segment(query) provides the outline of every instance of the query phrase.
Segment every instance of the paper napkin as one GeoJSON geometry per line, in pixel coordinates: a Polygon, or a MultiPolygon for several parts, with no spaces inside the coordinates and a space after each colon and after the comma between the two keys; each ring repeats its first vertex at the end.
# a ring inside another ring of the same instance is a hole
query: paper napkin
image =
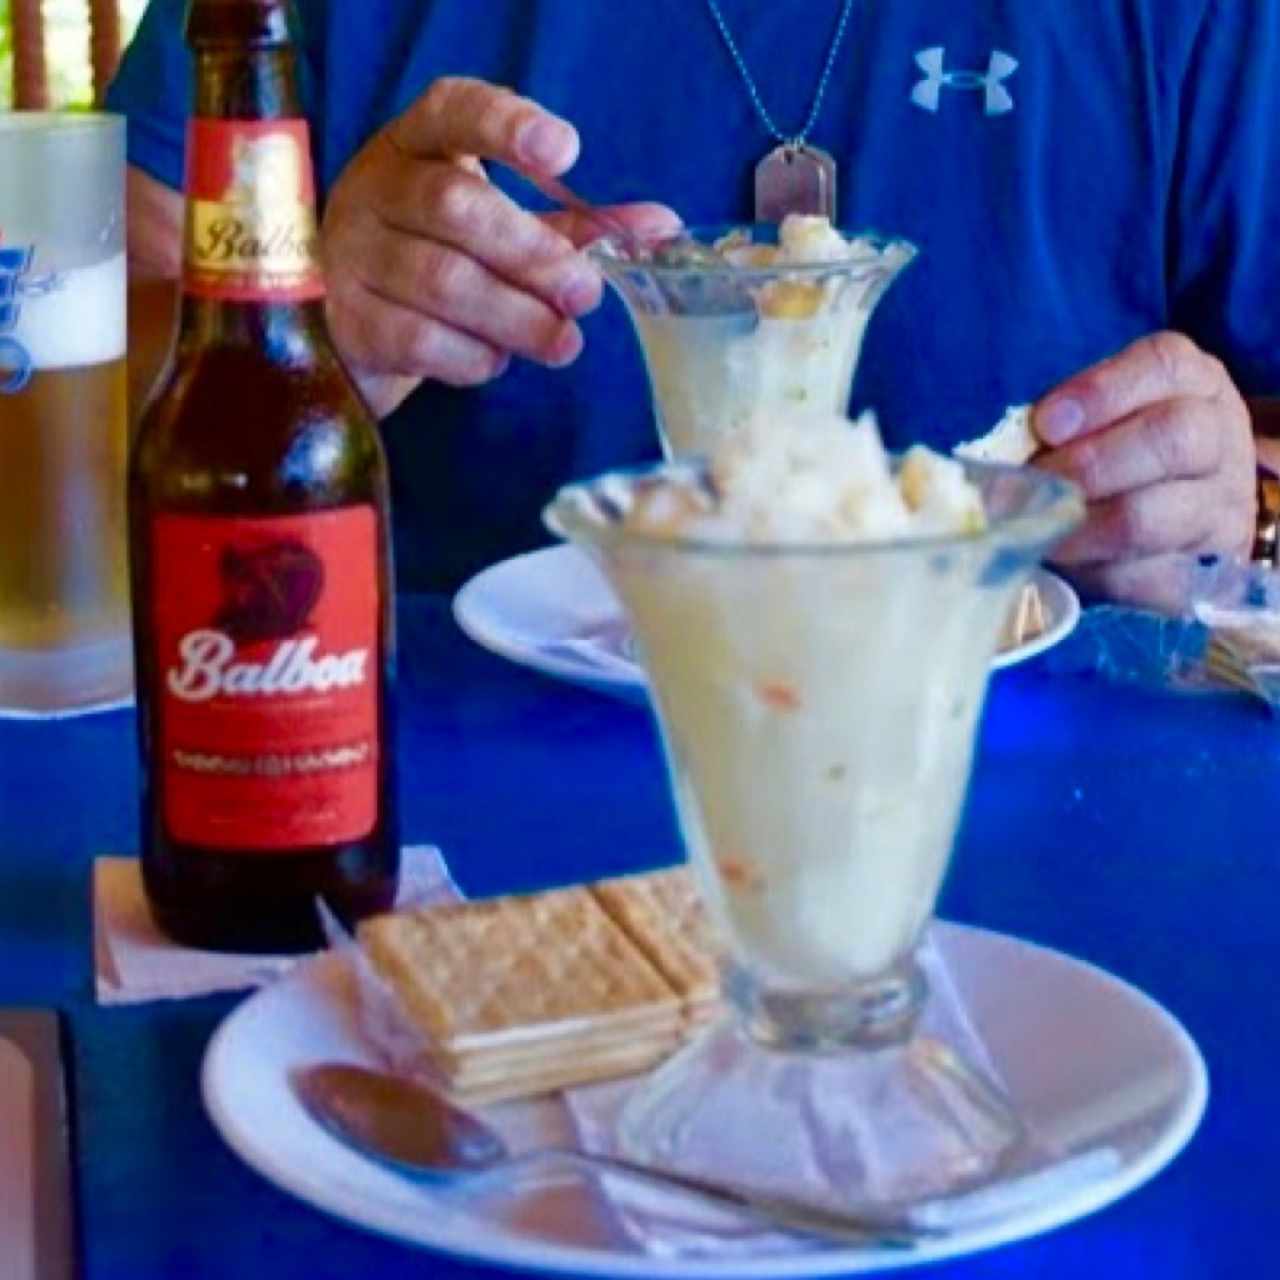
{"type": "MultiPolygon", "coordinates": [[[[103,857],[96,860],[93,876],[96,989],[98,1003],[108,1005],[193,997],[257,987],[279,978],[305,957],[211,952],[184,947],[167,938],[152,921],[145,899],[139,861],[134,857],[103,857]]],[[[404,848],[398,905],[417,905],[460,897],[439,850],[429,845],[404,848]]]]}

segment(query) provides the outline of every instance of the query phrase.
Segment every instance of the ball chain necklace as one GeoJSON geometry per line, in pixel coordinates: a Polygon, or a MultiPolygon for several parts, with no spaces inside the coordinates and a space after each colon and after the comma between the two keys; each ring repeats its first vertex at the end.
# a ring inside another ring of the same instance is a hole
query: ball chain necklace
{"type": "Polygon", "coordinates": [[[837,163],[830,153],[810,143],[808,137],[819,117],[835,62],[849,22],[854,0],[844,0],[831,45],[817,84],[808,117],[798,132],[789,135],[780,130],[765,106],[757,86],[715,0],[706,0],[707,7],[731,58],[742,79],[755,112],[770,135],[779,143],[757,165],[755,171],[755,220],[774,223],[790,212],[824,215],[835,221],[837,163]]]}

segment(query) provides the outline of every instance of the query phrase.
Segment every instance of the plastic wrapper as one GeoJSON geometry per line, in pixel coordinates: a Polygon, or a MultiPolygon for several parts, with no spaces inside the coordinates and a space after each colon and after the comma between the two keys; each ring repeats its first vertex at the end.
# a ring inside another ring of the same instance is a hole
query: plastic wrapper
{"type": "Polygon", "coordinates": [[[1185,560],[1177,586],[1181,612],[1167,615],[1116,605],[1096,605],[1087,609],[1073,637],[1046,656],[1046,669],[1055,674],[1096,676],[1120,684],[1191,694],[1222,694],[1225,690],[1253,695],[1280,712],[1280,572],[1263,566],[1211,557],[1185,560]]]}
{"type": "Polygon", "coordinates": [[[1280,573],[1271,567],[1227,561],[1203,564],[1197,573],[1192,599],[1192,614],[1207,634],[1200,674],[1207,683],[1230,686],[1255,695],[1266,703],[1274,715],[1280,711],[1280,573]]]}
{"type": "MultiPolygon", "coordinates": [[[[358,1024],[362,1037],[390,1071],[437,1088],[441,1084],[432,1069],[425,1039],[415,1025],[405,1016],[395,993],[376,971],[356,939],[322,902],[318,900],[317,905],[330,949],[341,953],[347,962],[354,983],[358,1024]]],[[[460,901],[464,896],[453,881],[442,858],[437,857],[434,864],[397,903],[396,910],[403,910],[460,901]]]]}
{"type": "Polygon", "coordinates": [[[1092,606],[1085,611],[1074,634],[1044,658],[1046,669],[1055,675],[1094,676],[1116,683],[1162,690],[1193,691],[1210,687],[1201,672],[1209,637],[1208,628],[1193,619],[1173,618],[1121,606],[1092,606]]]}

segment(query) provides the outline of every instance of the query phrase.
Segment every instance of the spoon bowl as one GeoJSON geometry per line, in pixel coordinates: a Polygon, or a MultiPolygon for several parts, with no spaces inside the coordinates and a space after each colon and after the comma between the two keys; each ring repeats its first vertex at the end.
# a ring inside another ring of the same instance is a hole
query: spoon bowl
{"type": "Polygon", "coordinates": [[[309,1115],[329,1133],[364,1153],[420,1177],[434,1172],[443,1176],[486,1171],[512,1158],[504,1139],[483,1121],[412,1081],[349,1064],[329,1063],[295,1071],[290,1082],[309,1115]]]}

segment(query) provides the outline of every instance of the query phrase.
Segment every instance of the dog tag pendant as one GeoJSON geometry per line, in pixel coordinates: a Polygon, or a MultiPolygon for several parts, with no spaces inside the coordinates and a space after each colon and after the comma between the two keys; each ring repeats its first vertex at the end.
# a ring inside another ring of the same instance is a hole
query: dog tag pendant
{"type": "Polygon", "coordinates": [[[755,172],[755,217],[758,222],[780,223],[787,213],[824,215],[834,224],[836,213],[836,162],[828,152],[803,142],[782,144],[771,151],[758,163],[755,172]]]}

